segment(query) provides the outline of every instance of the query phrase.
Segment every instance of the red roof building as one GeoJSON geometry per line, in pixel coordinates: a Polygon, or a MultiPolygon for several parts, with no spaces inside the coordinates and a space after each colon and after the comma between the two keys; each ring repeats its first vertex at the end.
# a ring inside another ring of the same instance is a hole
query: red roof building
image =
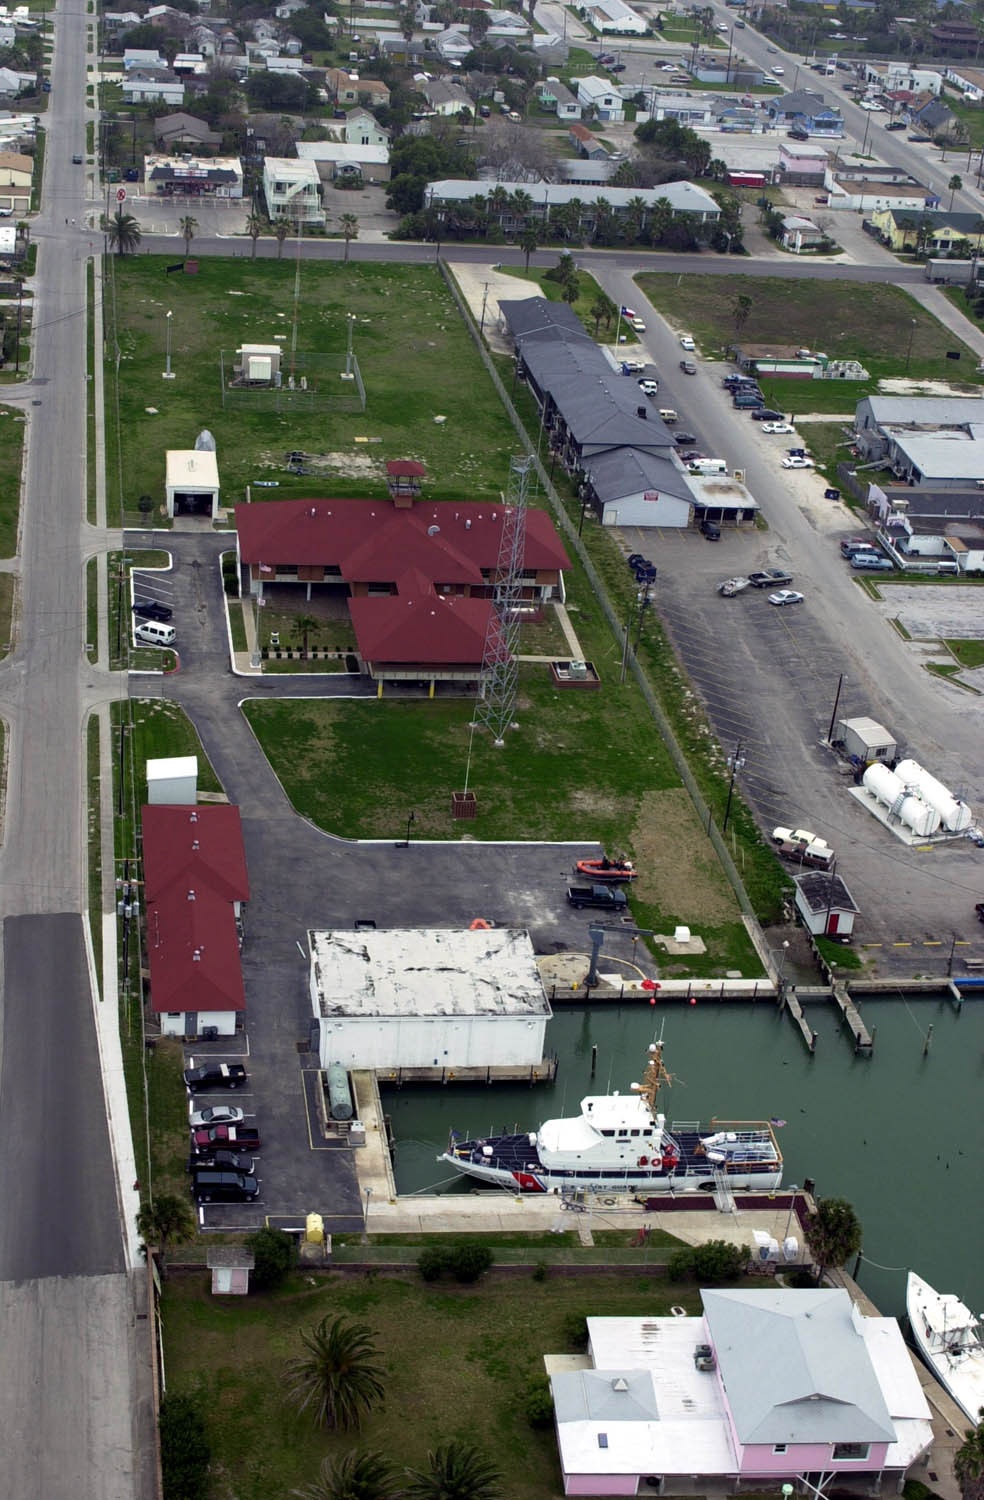
{"type": "Polygon", "coordinates": [[[246,1007],[240,960],[240,919],[249,891],[239,809],[233,806],[149,805],[142,809],[143,857],[147,955],[150,978],[150,1009],[159,1016],[163,1035],[200,1036],[210,1029],[216,1034],[232,1035],[246,1007]]]}
{"type": "MultiPolygon", "coordinates": [[[[418,678],[437,680],[472,681],[480,676],[505,515],[503,503],[427,503],[402,494],[386,500],[316,500],[271,502],[236,506],[239,561],[253,594],[261,598],[270,586],[304,583],[308,601],[325,589],[347,600],[360,656],[369,674],[381,683],[384,678],[418,678]]],[[[563,598],[563,573],[571,565],[550,516],[540,509],[527,510],[522,597],[533,613],[553,597],[563,598]]]]}

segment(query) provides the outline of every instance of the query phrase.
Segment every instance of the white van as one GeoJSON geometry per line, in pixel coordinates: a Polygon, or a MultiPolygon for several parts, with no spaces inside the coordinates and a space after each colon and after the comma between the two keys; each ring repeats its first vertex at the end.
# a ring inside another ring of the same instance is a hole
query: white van
{"type": "Polygon", "coordinates": [[[674,425],[678,420],[678,414],[674,409],[662,408],[658,410],[658,417],[667,425],[674,425]]]}
{"type": "Polygon", "coordinates": [[[141,621],[135,625],[134,634],[136,641],[141,644],[162,647],[167,647],[174,644],[176,637],[176,631],[174,626],[154,621],[141,621]]]}
{"type": "Polygon", "coordinates": [[[726,475],[728,471],[726,462],[722,459],[706,458],[692,459],[687,465],[688,470],[692,473],[700,475],[726,475]]]}

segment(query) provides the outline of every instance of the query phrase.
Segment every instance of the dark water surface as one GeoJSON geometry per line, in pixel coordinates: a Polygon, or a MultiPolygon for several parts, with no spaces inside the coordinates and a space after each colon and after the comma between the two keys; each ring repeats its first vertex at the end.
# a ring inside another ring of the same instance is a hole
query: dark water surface
{"type": "Polygon", "coordinates": [[[864,1021],[877,1035],[872,1059],[855,1058],[832,1005],[809,1006],[808,1018],[820,1036],[812,1059],[791,1022],[768,1004],[714,1003],[559,1010],[547,1028],[547,1044],[561,1059],[556,1082],[550,1087],[471,1086],[383,1091],[383,1102],[397,1138],[396,1177],[400,1193],[461,1189],[435,1160],[453,1127],[474,1136],[513,1127],[535,1129],[543,1119],[578,1113],[583,1094],[622,1091],[641,1076],[655,1028],[663,1024],[666,1063],[676,1081],[662,1103],[668,1120],[778,1118],[787,1122],[777,1133],[785,1160],[785,1186],[814,1178],[820,1196],[842,1196],[852,1203],[864,1227],[864,1256],[858,1280],[884,1313],[904,1312],[905,1269],[911,1267],[941,1291],[955,1291],[978,1312],[984,1308],[984,996],[966,1000],[960,1013],[951,1001],[903,996],[864,1002],[864,1021]],[[599,1047],[596,1079],[590,1080],[591,1045],[599,1047]],[[933,1027],[928,1054],[923,1043],[933,1027]]]}

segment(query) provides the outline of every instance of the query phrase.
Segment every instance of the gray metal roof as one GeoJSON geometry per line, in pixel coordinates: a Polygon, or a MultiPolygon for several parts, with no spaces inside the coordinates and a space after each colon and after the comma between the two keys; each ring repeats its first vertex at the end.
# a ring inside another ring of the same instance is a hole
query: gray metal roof
{"type": "Polygon", "coordinates": [[[873,1443],[895,1441],[895,1430],[848,1294],[842,1289],[819,1289],[809,1290],[701,1291],[704,1311],[739,1441],[745,1444],[873,1443]]]}
{"type": "Polygon", "coordinates": [[[887,423],[908,425],[925,424],[938,427],[957,426],[984,421],[984,398],[960,396],[926,397],[881,396],[862,397],[857,409],[867,408],[874,422],[880,425],[887,423]]]}
{"type": "Polygon", "coordinates": [[[516,300],[499,300],[500,312],[506,323],[508,331],[517,343],[532,337],[541,337],[547,340],[558,338],[574,338],[598,349],[583,324],[567,303],[550,301],[542,296],[516,300]]]}
{"type": "MultiPolygon", "coordinates": [[[[632,449],[617,449],[592,457],[589,466],[591,484],[600,502],[605,505],[628,496],[651,490],[683,499],[692,504],[694,499],[685,474],[671,458],[632,449]]],[[[668,434],[667,447],[673,447],[668,434]]]]}
{"type": "Polygon", "coordinates": [[[812,913],[816,913],[835,909],[842,912],[860,912],[840,875],[827,872],[814,871],[792,877],[800,890],[812,913]]]}
{"type": "Polygon", "coordinates": [[[588,1370],[557,1372],[550,1378],[557,1422],[582,1421],[651,1421],[659,1418],[659,1413],[651,1375],[648,1371],[588,1370]]]}
{"type": "MultiPolygon", "coordinates": [[[[650,208],[665,198],[676,212],[698,213],[710,220],[716,220],[720,214],[719,206],[705,189],[685,181],[662,183],[654,189],[607,187],[601,197],[615,209],[626,209],[633,200],[640,199],[650,208]]],[[[545,182],[504,182],[495,184],[510,194],[521,191],[532,196],[534,209],[580,201],[587,212],[597,199],[588,199],[577,187],[545,182]]],[[[482,184],[472,180],[446,179],[431,182],[426,190],[430,202],[467,201],[481,192],[482,184]]]]}

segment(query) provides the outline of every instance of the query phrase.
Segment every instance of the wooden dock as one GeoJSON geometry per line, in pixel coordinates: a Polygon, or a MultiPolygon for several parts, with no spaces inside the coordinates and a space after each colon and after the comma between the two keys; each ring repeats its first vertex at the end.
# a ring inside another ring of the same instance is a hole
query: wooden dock
{"type": "Polygon", "coordinates": [[[398,1088],[411,1085],[428,1085],[520,1083],[532,1086],[553,1081],[557,1075],[558,1059],[555,1053],[532,1065],[498,1065],[459,1067],[411,1067],[379,1070],[375,1075],[379,1085],[398,1088]]]}
{"type": "Polygon", "coordinates": [[[787,1010],[797,1026],[806,1045],[811,1054],[815,1053],[817,1034],[807,1021],[801,1004],[796,992],[782,984],[779,995],[779,1003],[780,1011],[787,1010]]]}
{"type": "Polygon", "coordinates": [[[868,1032],[857,1009],[848,992],[845,983],[841,980],[834,980],[832,988],[832,998],[840,1011],[843,1019],[849,1027],[854,1038],[855,1053],[871,1055],[873,1048],[873,1038],[868,1032]]]}

